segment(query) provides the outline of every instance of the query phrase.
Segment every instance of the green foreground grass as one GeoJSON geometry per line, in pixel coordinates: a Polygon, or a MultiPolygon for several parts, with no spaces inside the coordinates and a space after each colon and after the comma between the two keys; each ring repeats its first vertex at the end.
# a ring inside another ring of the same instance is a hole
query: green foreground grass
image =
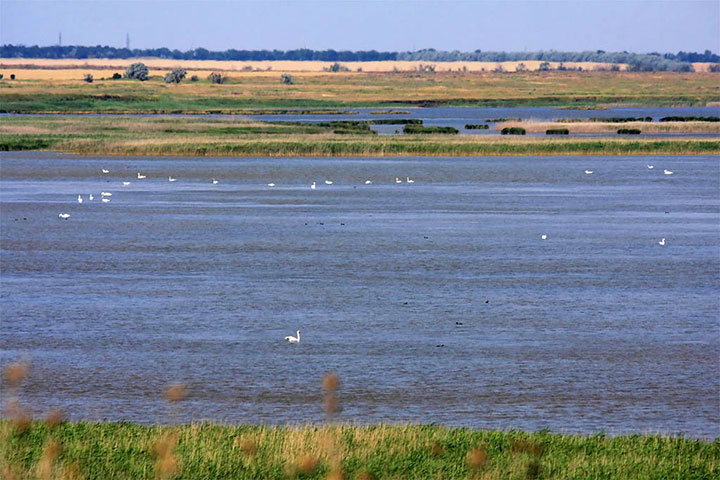
{"type": "Polygon", "coordinates": [[[715,479],[720,478],[720,439],[711,442],[653,435],[641,435],[609,437],[602,434],[587,436],[555,434],[543,431],[538,433],[488,431],[434,426],[307,426],[301,427],[225,426],[206,424],[175,426],[143,426],[131,423],[61,423],[53,427],[42,421],[21,425],[14,421],[0,421],[0,476],[5,479],[36,478],[150,479],[155,478],[210,479],[443,479],[715,479]]]}
{"type": "Polygon", "coordinates": [[[410,156],[558,155],[708,154],[720,152],[720,139],[689,137],[655,138],[624,138],[620,137],[582,138],[513,137],[496,135],[480,136],[429,134],[380,136],[365,128],[338,127],[335,121],[326,124],[274,123],[253,122],[242,118],[213,119],[192,117],[137,117],[115,116],[90,117],[66,116],[12,116],[0,118],[0,151],[29,150],[53,151],[72,154],[220,156],[410,156]]]}

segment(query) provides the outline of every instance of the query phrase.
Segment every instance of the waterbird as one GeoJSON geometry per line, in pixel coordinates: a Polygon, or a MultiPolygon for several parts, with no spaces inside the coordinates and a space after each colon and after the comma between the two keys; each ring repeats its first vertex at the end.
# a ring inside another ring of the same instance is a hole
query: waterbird
{"type": "Polygon", "coordinates": [[[107,169],[103,169],[105,168],[101,169],[102,173],[104,174],[108,174],[111,172],[107,169]]]}
{"type": "Polygon", "coordinates": [[[664,246],[665,244],[665,242],[666,240],[664,236],[658,243],[660,246],[664,246]]]}
{"type": "Polygon", "coordinates": [[[546,240],[547,238],[547,234],[542,234],[541,237],[542,240],[546,240]]]}
{"type": "Polygon", "coordinates": [[[83,199],[81,195],[78,195],[77,199],[78,203],[82,204],[83,203],[83,199]]]}
{"type": "Polygon", "coordinates": [[[169,182],[175,182],[176,180],[176,178],[174,178],[171,176],[169,176],[168,179],[169,182]]]}
{"type": "Polygon", "coordinates": [[[110,199],[108,198],[103,198],[101,199],[102,203],[106,203],[110,202],[110,199]]]}
{"type": "Polygon", "coordinates": [[[212,181],[213,184],[218,184],[219,182],[217,179],[213,178],[212,181]]]}
{"type": "Polygon", "coordinates": [[[413,183],[416,182],[408,177],[406,177],[406,182],[409,183],[413,183]]]}
{"type": "Polygon", "coordinates": [[[654,165],[649,165],[648,163],[647,168],[649,169],[653,169],[654,167],[654,165]]]}
{"type": "Polygon", "coordinates": [[[284,337],[284,340],[288,341],[290,343],[300,343],[300,330],[297,330],[297,337],[292,336],[288,336],[284,337]]]}
{"type": "Polygon", "coordinates": [[[123,186],[128,186],[132,183],[129,181],[124,181],[123,184],[123,186]]]}
{"type": "Polygon", "coordinates": [[[143,175],[139,172],[137,172],[137,178],[140,179],[145,179],[146,177],[146,175],[143,175]]]}
{"type": "Polygon", "coordinates": [[[397,177],[395,179],[395,183],[397,184],[402,183],[402,180],[397,177]]]}
{"type": "Polygon", "coordinates": [[[57,216],[60,216],[58,217],[65,220],[68,219],[71,215],[66,213],[61,213],[57,216]]]}
{"type": "Polygon", "coordinates": [[[333,182],[329,180],[325,180],[324,183],[327,185],[332,185],[333,183],[333,182]]]}
{"type": "Polygon", "coordinates": [[[671,175],[675,172],[670,171],[666,169],[664,169],[664,174],[667,175],[671,175]]]}
{"type": "Polygon", "coordinates": [[[275,183],[271,182],[272,183],[268,183],[267,186],[270,187],[274,187],[275,185],[275,183]]]}
{"type": "Polygon", "coordinates": [[[367,185],[372,184],[372,181],[370,180],[366,180],[365,183],[367,185]]]}
{"type": "Polygon", "coordinates": [[[101,196],[103,197],[107,197],[112,196],[112,193],[108,192],[101,192],[101,196]]]}
{"type": "Polygon", "coordinates": [[[461,322],[457,322],[456,320],[455,325],[461,326],[459,325],[463,325],[463,323],[461,322]]]}
{"type": "Polygon", "coordinates": [[[587,174],[591,174],[594,172],[591,170],[585,170],[584,173],[587,174]]]}
{"type": "Polygon", "coordinates": [[[89,199],[90,201],[94,200],[94,198],[93,194],[91,194],[89,195],[89,199]]]}
{"type": "Polygon", "coordinates": [[[309,187],[312,189],[316,189],[316,182],[312,182],[311,186],[309,187]]]}

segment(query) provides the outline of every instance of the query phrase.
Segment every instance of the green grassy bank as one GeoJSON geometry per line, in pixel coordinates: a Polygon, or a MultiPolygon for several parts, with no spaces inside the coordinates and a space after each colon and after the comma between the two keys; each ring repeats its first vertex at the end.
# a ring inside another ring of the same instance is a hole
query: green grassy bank
{"type": "Polygon", "coordinates": [[[486,431],[434,426],[366,426],[288,427],[189,425],[169,427],[140,425],[129,423],[61,423],[53,427],[44,422],[20,423],[0,420],[0,476],[6,479],[18,478],[146,479],[163,478],[206,479],[467,479],[715,479],[720,477],[720,440],[709,442],[653,435],[641,435],[610,437],[603,435],[584,436],[537,433],[486,431]]]}

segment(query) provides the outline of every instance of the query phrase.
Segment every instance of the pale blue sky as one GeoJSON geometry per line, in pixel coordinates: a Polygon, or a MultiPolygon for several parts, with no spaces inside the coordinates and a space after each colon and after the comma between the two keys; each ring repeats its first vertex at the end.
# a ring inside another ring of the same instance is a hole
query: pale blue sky
{"type": "Polygon", "coordinates": [[[81,1],[0,0],[0,44],[56,45],[61,31],[64,44],[124,46],[126,32],[130,34],[131,48],[165,47],[183,50],[201,47],[211,50],[240,49],[318,49],[404,51],[431,47],[439,50],[484,51],[562,50],[567,51],[593,50],[645,52],[720,51],[720,0],[653,0],[497,1],[463,0],[329,1],[289,0],[244,1],[192,0],[109,0],[81,1]]]}

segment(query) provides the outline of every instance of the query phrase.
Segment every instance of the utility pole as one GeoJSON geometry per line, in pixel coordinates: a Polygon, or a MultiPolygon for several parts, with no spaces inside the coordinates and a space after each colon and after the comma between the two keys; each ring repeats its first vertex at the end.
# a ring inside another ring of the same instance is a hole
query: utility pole
{"type": "Polygon", "coordinates": [[[129,33],[126,33],[126,49],[130,50],[130,40],[129,33]]]}
{"type": "Polygon", "coordinates": [[[59,32],[58,41],[58,46],[62,46],[62,34],[63,33],[59,32]]]}

